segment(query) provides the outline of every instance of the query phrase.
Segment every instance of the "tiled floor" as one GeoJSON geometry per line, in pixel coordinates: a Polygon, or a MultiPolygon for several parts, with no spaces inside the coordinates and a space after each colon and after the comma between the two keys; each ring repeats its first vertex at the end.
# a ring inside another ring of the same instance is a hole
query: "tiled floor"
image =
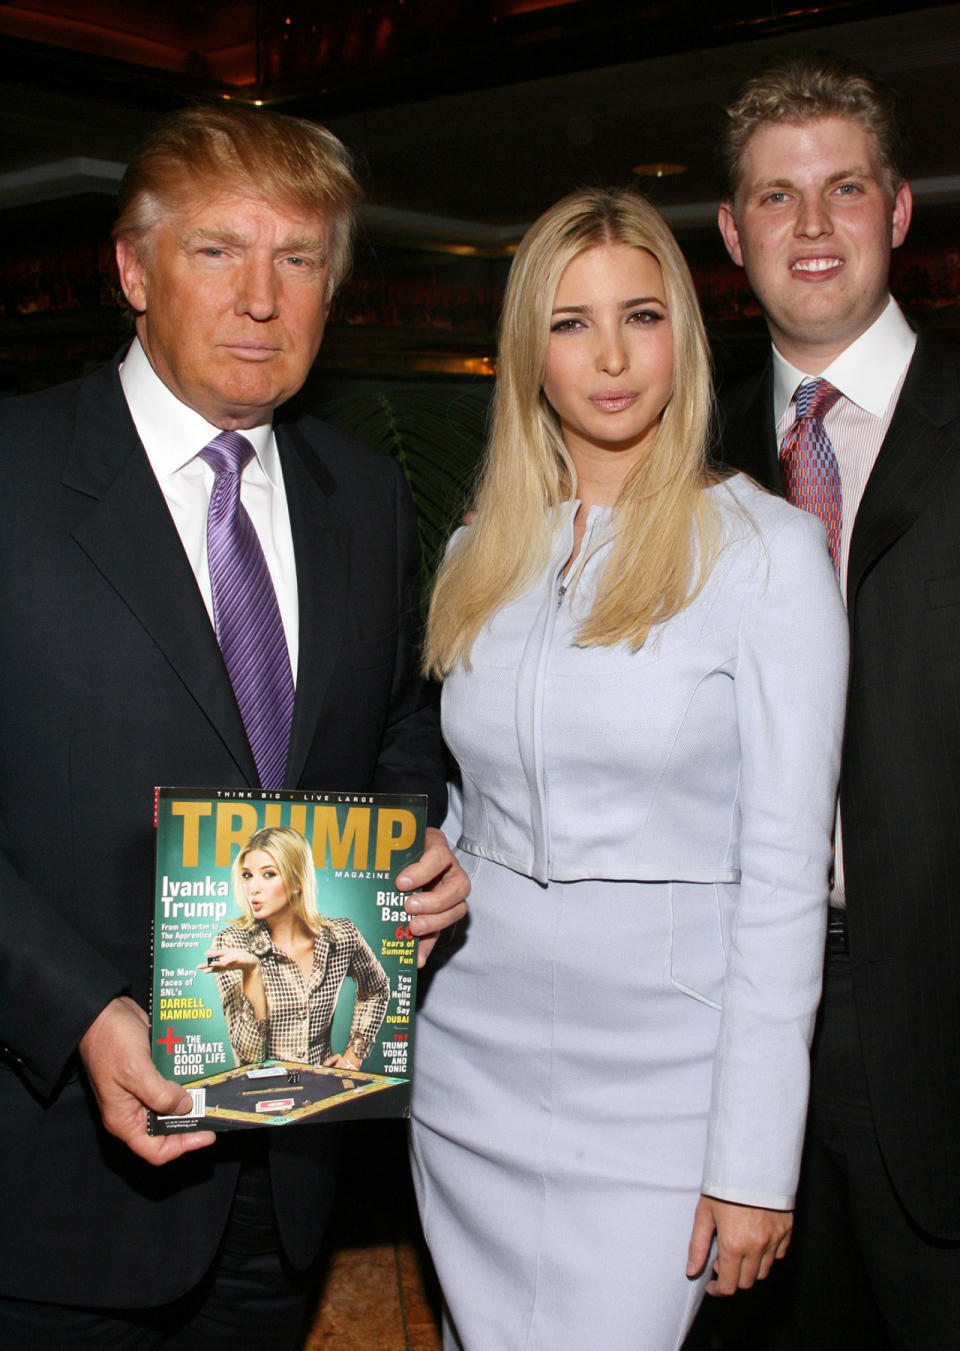
{"type": "Polygon", "coordinates": [[[328,1227],[330,1240],[325,1279],[313,1327],[303,1351],[440,1351],[439,1293],[419,1227],[406,1156],[403,1123],[390,1121],[355,1124],[346,1142],[341,1175],[351,1183],[341,1186],[328,1227]]]}

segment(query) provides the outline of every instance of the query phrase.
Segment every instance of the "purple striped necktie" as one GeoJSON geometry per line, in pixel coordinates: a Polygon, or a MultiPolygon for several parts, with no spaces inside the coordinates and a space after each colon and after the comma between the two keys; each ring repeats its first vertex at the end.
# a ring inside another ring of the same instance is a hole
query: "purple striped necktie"
{"type": "Polygon", "coordinates": [[[263,788],[274,791],[283,787],[294,703],[294,690],[288,651],[278,604],[267,564],[252,522],[239,498],[242,469],[255,452],[251,443],[237,431],[223,431],[198,453],[216,473],[207,514],[207,544],[215,630],[263,788]]]}
{"type": "Polygon", "coordinates": [[[818,516],[826,525],[830,556],[839,580],[842,513],[842,497],[838,466],[834,450],[823,424],[823,417],[841,396],[839,391],[826,380],[818,379],[799,385],[796,394],[796,418],[784,436],[780,452],[782,473],[788,501],[818,516]]]}

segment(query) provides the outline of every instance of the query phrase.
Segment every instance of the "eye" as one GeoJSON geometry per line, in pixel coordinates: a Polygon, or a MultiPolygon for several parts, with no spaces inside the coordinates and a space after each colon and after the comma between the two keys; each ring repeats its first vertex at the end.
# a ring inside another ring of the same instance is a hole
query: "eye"
{"type": "Polygon", "coordinates": [[[240,875],[242,880],[247,881],[251,879],[252,875],[250,871],[246,869],[242,869],[240,875]]]}
{"type": "Polygon", "coordinates": [[[550,333],[570,333],[579,330],[584,326],[582,322],[579,318],[571,317],[569,318],[556,320],[551,325],[550,333]]]}
{"type": "Polygon", "coordinates": [[[214,246],[207,246],[199,250],[204,257],[217,258],[224,256],[224,250],[222,247],[214,246]]]}
{"type": "Polygon", "coordinates": [[[665,319],[666,315],[659,311],[651,309],[644,309],[629,313],[628,322],[640,326],[654,326],[665,319]]]}
{"type": "Polygon", "coordinates": [[[774,205],[783,204],[787,199],[787,193],[782,190],[776,190],[768,193],[761,199],[763,203],[774,205]]]}
{"type": "Polygon", "coordinates": [[[861,190],[860,184],[852,182],[837,185],[836,191],[838,195],[850,196],[859,194],[861,190]]]}
{"type": "Polygon", "coordinates": [[[311,253],[305,254],[295,254],[285,255],[279,260],[286,269],[311,273],[323,266],[324,260],[322,255],[311,253]]]}

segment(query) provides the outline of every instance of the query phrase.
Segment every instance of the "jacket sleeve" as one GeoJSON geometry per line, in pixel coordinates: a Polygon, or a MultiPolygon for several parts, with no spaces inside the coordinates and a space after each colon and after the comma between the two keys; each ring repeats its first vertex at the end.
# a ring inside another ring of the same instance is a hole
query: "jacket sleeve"
{"type": "Polygon", "coordinates": [[[0,1055],[19,1072],[41,1097],[51,1098],[72,1061],[79,1040],[110,1000],[130,989],[122,973],[66,921],[39,890],[27,883],[4,851],[0,850],[0,957],[0,1055]]]}
{"type": "MultiPolygon", "coordinates": [[[[238,1064],[257,1063],[267,1058],[268,1020],[257,1020],[252,1005],[242,991],[242,972],[234,970],[214,972],[219,992],[231,1045],[238,1064]]],[[[227,930],[217,935],[214,946],[242,948],[246,946],[237,933],[227,930]]]]}
{"type": "Polygon", "coordinates": [[[846,618],[818,519],[785,508],[764,543],[742,605],[735,679],[735,706],[741,753],[739,804],[740,875],[727,934],[722,1013],[715,1059],[702,1192],[730,1201],[779,1209],[793,1206],[804,1129],[809,1079],[809,1048],[820,991],[835,807],[846,694],[848,637],[846,618]]]}
{"type": "Polygon", "coordinates": [[[386,1014],[390,993],[389,980],[383,968],[370,947],[358,930],[354,930],[354,945],[347,974],[355,981],[357,987],[351,1026],[350,1039],[363,1045],[362,1056],[366,1058],[373,1046],[386,1014]]]}

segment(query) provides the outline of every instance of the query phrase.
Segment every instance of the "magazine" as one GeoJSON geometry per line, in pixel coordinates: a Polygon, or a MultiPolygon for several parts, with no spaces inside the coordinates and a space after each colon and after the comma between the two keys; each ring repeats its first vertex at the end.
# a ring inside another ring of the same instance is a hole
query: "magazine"
{"type": "Polygon", "coordinates": [[[159,1073],[184,1085],[192,1098],[191,1112],[180,1117],[148,1113],[148,1133],[161,1134],[196,1129],[224,1130],[359,1118],[409,1115],[418,949],[394,878],[424,851],[426,796],[326,791],[317,792],[158,788],[155,795],[156,875],[151,1002],[152,1056],[159,1073]]]}

